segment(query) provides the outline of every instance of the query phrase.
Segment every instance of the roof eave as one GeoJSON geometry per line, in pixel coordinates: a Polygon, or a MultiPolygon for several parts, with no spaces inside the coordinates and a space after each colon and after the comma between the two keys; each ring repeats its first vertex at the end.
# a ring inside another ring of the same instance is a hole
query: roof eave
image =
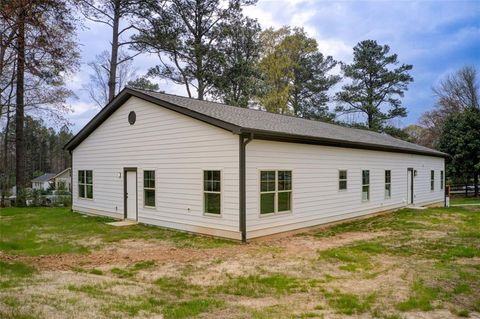
{"type": "Polygon", "coordinates": [[[398,147],[391,147],[393,146],[356,142],[350,142],[342,140],[309,136],[284,133],[274,131],[270,131],[247,128],[243,128],[241,133],[248,134],[253,134],[256,139],[286,142],[319,145],[350,148],[381,151],[410,154],[423,155],[446,158],[450,155],[435,150],[429,151],[416,150],[398,147]]]}
{"type": "Polygon", "coordinates": [[[229,131],[235,134],[241,134],[241,127],[206,115],[183,107],[178,106],[151,96],[147,94],[129,88],[125,88],[108,104],[83,128],[69,141],[65,145],[63,148],[71,152],[114,112],[128,99],[133,96],[182,114],[204,122],[229,131]]]}

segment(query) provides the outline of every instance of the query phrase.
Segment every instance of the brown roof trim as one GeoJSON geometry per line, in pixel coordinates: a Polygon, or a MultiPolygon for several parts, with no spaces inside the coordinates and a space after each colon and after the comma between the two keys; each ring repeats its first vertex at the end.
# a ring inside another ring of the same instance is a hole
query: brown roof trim
{"type": "Polygon", "coordinates": [[[215,126],[230,131],[235,134],[254,134],[256,139],[270,140],[277,141],[328,146],[361,149],[423,155],[439,157],[448,157],[449,155],[444,153],[432,150],[415,150],[393,146],[356,142],[350,142],[342,140],[291,134],[287,133],[254,129],[241,127],[195,111],[170,103],[133,89],[125,88],[67,143],[63,148],[72,151],[85,139],[128,99],[133,96],[182,114],[215,126]]]}
{"type": "Polygon", "coordinates": [[[160,106],[193,118],[229,131],[235,134],[240,134],[241,130],[241,127],[206,115],[204,114],[187,109],[167,102],[129,88],[125,88],[86,125],[64,146],[64,149],[71,151],[75,148],[95,130],[99,126],[124,103],[132,96],[139,98],[160,106]]]}

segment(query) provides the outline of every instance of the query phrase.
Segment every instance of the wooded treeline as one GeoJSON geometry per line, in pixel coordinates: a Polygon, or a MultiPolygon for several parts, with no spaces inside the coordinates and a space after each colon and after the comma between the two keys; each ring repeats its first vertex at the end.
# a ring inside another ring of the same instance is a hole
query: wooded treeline
{"type": "MultiPolygon", "coordinates": [[[[88,62],[91,72],[89,84],[85,86],[93,102],[102,108],[127,84],[141,89],[160,90],[156,80],[163,79],[184,86],[188,95],[193,98],[214,100],[240,107],[258,108],[271,112],[320,120],[382,132],[437,148],[443,147],[439,137],[448,124],[437,121],[438,113],[444,114],[441,108],[425,115],[421,125],[404,130],[393,125],[391,120],[407,116],[407,108],[402,103],[402,98],[413,78],[410,74],[413,65],[400,63],[397,54],[390,52],[390,46],[371,40],[360,41],[353,49],[353,60],[349,65],[320,52],[317,41],[300,28],[286,27],[262,30],[258,22],[244,15],[243,7],[255,5],[255,0],[86,0],[7,0],[0,3],[0,118],[2,125],[2,184],[5,188],[14,182],[19,190],[26,186],[34,171],[60,170],[67,165],[67,155],[56,145],[70,134],[64,116],[70,111],[67,100],[75,94],[66,88],[65,81],[79,69],[79,49],[75,36],[78,28],[88,20],[108,27],[111,34],[111,40],[93,61],[88,62]],[[137,76],[133,61],[141,54],[155,54],[159,61],[144,74],[137,76]],[[435,143],[425,142],[426,132],[435,135],[435,143]],[[49,152],[40,151],[38,143],[47,141],[49,152]],[[44,127],[55,122],[57,131],[44,127]]],[[[445,85],[437,89],[441,106],[450,94],[445,85]]],[[[478,109],[478,87],[475,86],[476,102],[470,106],[478,109]]],[[[457,110],[456,100],[449,104],[448,109],[457,110]]]]}

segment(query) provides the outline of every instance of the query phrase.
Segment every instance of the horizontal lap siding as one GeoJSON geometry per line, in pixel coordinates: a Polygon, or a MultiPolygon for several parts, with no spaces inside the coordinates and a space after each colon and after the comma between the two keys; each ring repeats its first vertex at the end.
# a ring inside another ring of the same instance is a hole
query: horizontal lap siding
{"type": "Polygon", "coordinates": [[[130,98],[73,151],[73,206],[76,210],[123,218],[124,207],[123,190],[123,167],[138,167],[138,215],[140,221],[202,232],[202,228],[217,229],[238,234],[238,137],[224,130],[152,104],[136,98],[130,98]],[[212,217],[203,215],[203,169],[222,170],[222,217],[212,217]],[[143,208],[143,170],[156,170],[156,208],[143,208]],[[78,199],[78,172],[82,169],[92,169],[94,173],[94,200],[78,199]],[[127,119],[130,111],[136,111],[136,123],[130,126],[127,119]],[[117,177],[121,171],[122,178],[117,177]]]}
{"type": "Polygon", "coordinates": [[[440,170],[444,170],[444,159],[426,156],[311,145],[254,140],[247,147],[247,226],[251,237],[270,234],[276,226],[276,231],[290,230],[301,227],[313,226],[316,220],[334,221],[358,215],[405,206],[407,198],[407,167],[413,167],[418,171],[415,181],[415,203],[422,204],[443,201],[443,190],[440,190],[440,170]],[[259,170],[292,170],[293,181],[292,206],[292,213],[266,216],[259,216],[259,170]],[[370,202],[361,202],[361,173],[363,169],[370,170],[370,202]],[[391,182],[392,194],[390,199],[384,199],[384,170],[392,170],[391,182]],[[348,189],[343,191],[338,191],[338,172],[341,168],[348,170],[348,189]],[[430,192],[430,172],[433,168],[435,172],[435,190],[430,192]]]}

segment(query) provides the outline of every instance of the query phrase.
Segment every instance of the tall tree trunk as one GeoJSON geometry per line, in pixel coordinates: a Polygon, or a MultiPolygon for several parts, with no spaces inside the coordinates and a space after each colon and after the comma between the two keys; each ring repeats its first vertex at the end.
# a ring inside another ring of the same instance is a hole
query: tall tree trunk
{"type": "Polygon", "coordinates": [[[25,186],[25,161],[24,138],[24,82],[25,60],[25,14],[26,16],[25,8],[21,7],[18,14],[17,52],[16,99],[15,133],[16,159],[16,178],[17,200],[16,204],[21,206],[25,204],[24,192],[23,189],[25,186]]]}
{"type": "Polygon", "coordinates": [[[5,196],[7,192],[9,186],[10,176],[8,166],[9,165],[8,158],[8,142],[10,131],[10,107],[7,103],[6,122],[4,139],[3,152],[3,165],[4,169],[3,170],[5,175],[4,182],[2,186],[2,193],[0,207],[5,207],[5,196]]]}
{"type": "Polygon", "coordinates": [[[118,61],[119,39],[119,35],[120,11],[121,10],[120,5],[120,0],[116,0],[115,3],[113,18],[112,37],[111,54],[110,65],[108,86],[109,88],[109,96],[108,101],[110,102],[115,97],[116,89],[116,82],[118,61]]]}

